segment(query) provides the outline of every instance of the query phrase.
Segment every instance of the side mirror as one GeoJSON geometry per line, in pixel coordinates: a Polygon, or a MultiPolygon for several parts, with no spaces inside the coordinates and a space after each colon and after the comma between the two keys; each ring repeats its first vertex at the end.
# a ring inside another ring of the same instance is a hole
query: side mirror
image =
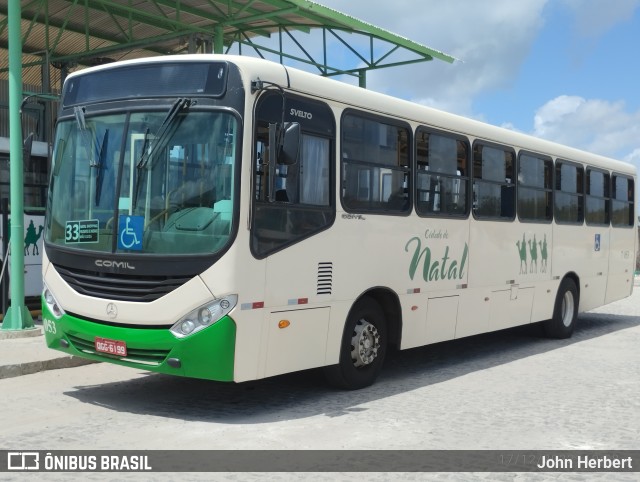
{"type": "Polygon", "coordinates": [[[31,157],[33,140],[34,134],[30,133],[24,141],[23,146],[23,164],[27,166],[31,159],[31,157]]]}
{"type": "Polygon", "coordinates": [[[300,149],[301,133],[300,124],[296,122],[297,123],[286,123],[284,127],[284,132],[280,154],[278,157],[278,163],[284,165],[292,165],[296,163],[298,159],[300,149]]]}
{"type": "MultiPolygon", "coordinates": [[[[283,199],[276,199],[276,165],[285,166],[290,166],[296,164],[299,156],[301,139],[301,131],[299,123],[286,123],[278,136],[279,125],[275,123],[269,123],[269,145],[268,178],[269,180],[267,197],[270,202],[283,199]]],[[[287,177],[286,174],[279,177],[287,177]]]]}

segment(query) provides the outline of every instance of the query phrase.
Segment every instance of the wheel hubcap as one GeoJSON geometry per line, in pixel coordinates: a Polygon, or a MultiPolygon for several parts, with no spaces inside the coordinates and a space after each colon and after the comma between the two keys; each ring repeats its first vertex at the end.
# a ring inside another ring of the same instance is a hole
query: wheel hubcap
{"type": "Polygon", "coordinates": [[[562,319],[563,323],[567,328],[571,325],[573,318],[575,308],[574,305],[574,299],[572,293],[568,290],[564,295],[562,303],[562,319]]]}
{"type": "Polygon", "coordinates": [[[351,357],[355,367],[361,367],[371,364],[377,356],[380,345],[380,336],[376,327],[362,318],[355,326],[351,342],[351,357]]]}

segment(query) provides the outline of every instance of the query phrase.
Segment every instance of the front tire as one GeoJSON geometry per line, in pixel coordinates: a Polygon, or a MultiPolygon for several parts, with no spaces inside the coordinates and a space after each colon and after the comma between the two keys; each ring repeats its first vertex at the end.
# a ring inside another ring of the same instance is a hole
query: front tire
{"type": "Polygon", "coordinates": [[[387,329],[385,317],[379,304],[371,298],[363,298],[354,304],[347,318],[341,344],[339,364],[324,368],[324,372],[329,383],[340,388],[352,390],[367,387],[374,383],[382,368],[387,348],[387,329]]]}
{"type": "Polygon", "coordinates": [[[557,295],[552,319],[543,322],[543,327],[545,335],[550,338],[563,339],[571,337],[575,327],[578,313],[579,296],[575,282],[569,278],[564,278],[560,285],[557,295]]]}

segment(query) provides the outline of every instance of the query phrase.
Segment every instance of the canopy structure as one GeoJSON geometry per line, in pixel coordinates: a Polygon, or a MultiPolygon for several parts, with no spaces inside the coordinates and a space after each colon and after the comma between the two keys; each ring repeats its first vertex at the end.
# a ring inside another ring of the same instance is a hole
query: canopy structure
{"type": "MultiPolygon", "coordinates": [[[[49,84],[56,89],[68,70],[119,60],[184,52],[247,53],[272,58],[284,63],[285,59],[313,66],[319,74],[327,76],[345,74],[359,76],[361,87],[366,85],[366,71],[436,59],[452,63],[453,57],[309,0],[22,0],[21,5],[21,20],[24,83],[30,85],[49,84]],[[43,72],[49,64],[61,71],[43,72]]],[[[8,44],[7,21],[9,0],[0,0],[0,79],[6,79],[8,70],[8,44]]]]}

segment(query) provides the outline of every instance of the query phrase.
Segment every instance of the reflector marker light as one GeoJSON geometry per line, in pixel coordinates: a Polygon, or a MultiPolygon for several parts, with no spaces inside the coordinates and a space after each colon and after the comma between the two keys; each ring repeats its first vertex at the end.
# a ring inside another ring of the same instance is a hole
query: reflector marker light
{"type": "Polygon", "coordinates": [[[264,303],[265,302],[261,301],[260,302],[256,302],[246,303],[241,304],[241,310],[247,310],[260,309],[264,308],[264,303]]]}
{"type": "Polygon", "coordinates": [[[297,298],[295,299],[289,299],[287,304],[290,305],[297,305],[308,304],[308,298],[297,298]]]}
{"type": "Polygon", "coordinates": [[[407,290],[407,294],[416,294],[420,293],[420,288],[412,288],[407,290]]]}

